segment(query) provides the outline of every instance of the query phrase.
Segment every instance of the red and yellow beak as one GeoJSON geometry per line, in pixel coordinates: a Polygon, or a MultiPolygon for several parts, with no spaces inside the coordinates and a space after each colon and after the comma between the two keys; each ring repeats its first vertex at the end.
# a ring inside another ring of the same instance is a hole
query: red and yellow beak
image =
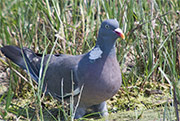
{"type": "Polygon", "coordinates": [[[117,36],[119,36],[123,39],[125,39],[125,35],[124,34],[120,28],[118,28],[113,31],[117,34],[119,35],[117,36]]]}

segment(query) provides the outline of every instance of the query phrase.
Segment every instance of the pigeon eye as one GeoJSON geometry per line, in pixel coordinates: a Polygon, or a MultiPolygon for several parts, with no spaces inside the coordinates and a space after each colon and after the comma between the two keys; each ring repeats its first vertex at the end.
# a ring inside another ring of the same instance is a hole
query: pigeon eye
{"type": "Polygon", "coordinates": [[[106,24],[105,27],[107,29],[109,29],[110,28],[108,24],[106,24]]]}

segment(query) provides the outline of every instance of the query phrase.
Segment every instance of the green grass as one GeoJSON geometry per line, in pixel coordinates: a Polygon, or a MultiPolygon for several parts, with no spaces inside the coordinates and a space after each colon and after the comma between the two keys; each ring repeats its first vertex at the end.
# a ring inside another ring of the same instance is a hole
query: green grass
{"type": "MultiPolygon", "coordinates": [[[[180,83],[179,79],[180,67],[180,4],[179,0],[156,0],[152,1],[116,0],[108,0],[110,1],[98,0],[87,1],[81,0],[66,1],[58,0],[0,0],[0,46],[7,45],[12,45],[25,46],[38,53],[64,53],[76,55],[84,53],[90,50],[95,44],[99,28],[102,21],[109,18],[115,18],[119,21],[120,25],[126,36],[125,41],[118,38],[117,45],[117,56],[122,70],[123,84],[118,94],[109,101],[109,110],[113,112],[123,111],[127,110],[144,109],[159,107],[164,107],[163,117],[159,117],[157,120],[163,119],[164,120],[174,120],[174,113],[168,113],[166,105],[175,111],[179,105],[175,104],[180,101],[180,83]],[[150,93],[154,91],[159,91],[159,93],[150,93]],[[57,44],[53,43],[57,40],[57,44]],[[48,51],[44,51],[46,47],[48,51]],[[160,103],[153,103],[157,101],[160,103]]],[[[17,118],[28,120],[29,119],[36,119],[43,120],[46,115],[42,113],[45,110],[48,112],[51,108],[58,108],[58,115],[60,115],[59,110],[64,109],[51,99],[51,104],[48,99],[41,97],[41,88],[36,88],[30,78],[20,69],[13,64],[8,62],[8,66],[13,70],[9,77],[10,83],[8,91],[2,94],[0,101],[1,108],[0,109],[0,118],[6,119],[17,118]],[[28,80],[28,84],[14,71],[17,70],[28,80]],[[42,109],[41,102],[45,102],[49,109],[44,109],[42,109]],[[14,99],[24,100],[20,106],[19,101],[14,99]],[[31,109],[35,109],[35,113],[31,114],[31,109]],[[15,116],[9,116],[8,113],[13,113],[15,116]],[[25,113],[21,112],[20,108],[22,108],[25,113]]],[[[67,120],[73,117],[66,115],[66,110],[65,113],[67,120]]],[[[60,120],[57,116],[52,119],[60,120]]],[[[143,120],[143,116],[139,118],[143,120]]]]}

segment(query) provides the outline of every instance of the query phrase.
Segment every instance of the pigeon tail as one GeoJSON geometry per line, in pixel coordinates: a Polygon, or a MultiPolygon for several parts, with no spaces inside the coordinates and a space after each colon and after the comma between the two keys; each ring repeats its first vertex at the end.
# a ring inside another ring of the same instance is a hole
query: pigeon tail
{"type": "Polygon", "coordinates": [[[0,49],[2,53],[12,61],[23,69],[25,69],[27,73],[29,72],[32,78],[37,82],[38,82],[38,73],[39,75],[37,67],[34,66],[32,62],[32,61],[37,60],[39,60],[37,56],[36,58],[36,54],[31,50],[27,48],[22,48],[22,49],[16,46],[5,46],[0,49]]]}

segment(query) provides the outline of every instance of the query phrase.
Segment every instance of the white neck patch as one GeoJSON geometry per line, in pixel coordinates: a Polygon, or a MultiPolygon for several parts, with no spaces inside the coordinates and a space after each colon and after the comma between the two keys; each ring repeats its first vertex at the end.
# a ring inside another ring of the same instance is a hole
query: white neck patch
{"type": "Polygon", "coordinates": [[[100,59],[103,52],[99,47],[98,45],[97,47],[90,51],[89,56],[90,54],[89,59],[94,60],[98,59],[99,57],[100,59]]]}

